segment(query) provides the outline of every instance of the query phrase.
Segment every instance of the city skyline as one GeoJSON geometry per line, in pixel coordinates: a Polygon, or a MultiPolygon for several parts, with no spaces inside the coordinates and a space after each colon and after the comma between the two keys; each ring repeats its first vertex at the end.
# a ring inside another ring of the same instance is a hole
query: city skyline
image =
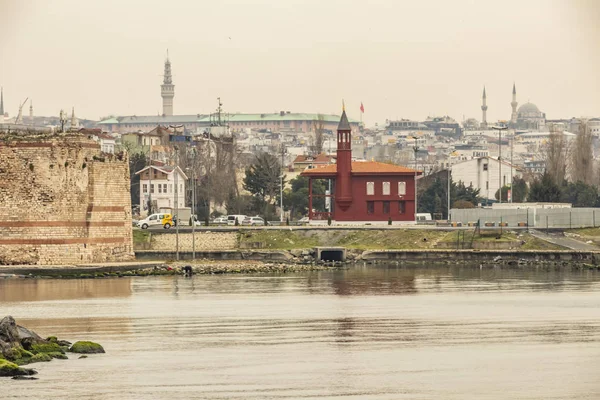
{"type": "Polygon", "coordinates": [[[349,116],[359,120],[361,102],[366,109],[363,118],[367,126],[398,118],[422,120],[429,116],[449,115],[459,121],[464,117],[481,119],[481,90],[487,88],[488,121],[510,120],[513,82],[517,84],[519,106],[529,101],[538,105],[550,119],[597,115],[600,108],[600,84],[594,72],[600,60],[595,49],[599,31],[593,24],[599,8],[593,1],[505,2],[500,6],[470,2],[428,2],[421,4],[382,1],[373,3],[297,1],[277,2],[262,0],[249,5],[226,1],[218,4],[182,1],[170,3],[167,15],[159,2],[108,2],[83,4],[70,0],[54,1],[51,6],[42,1],[2,1],[6,23],[0,29],[0,53],[7,62],[0,64],[0,85],[4,87],[4,109],[15,117],[19,103],[27,97],[36,102],[36,115],[57,115],[60,109],[75,106],[79,117],[96,120],[105,115],[155,115],[163,112],[160,88],[167,47],[172,64],[175,114],[205,114],[214,111],[216,97],[222,97],[228,112],[306,112],[341,113],[341,98],[345,99],[349,116]],[[107,19],[107,10],[120,9],[107,19]]]}

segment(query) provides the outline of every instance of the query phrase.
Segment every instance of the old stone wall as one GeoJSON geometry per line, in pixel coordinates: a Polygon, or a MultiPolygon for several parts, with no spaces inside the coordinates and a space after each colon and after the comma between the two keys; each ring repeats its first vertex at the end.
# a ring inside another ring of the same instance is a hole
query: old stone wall
{"type": "MultiPolygon", "coordinates": [[[[237,232],[195,232],[195,250],[199,251],[206,250],[229,250],[238,248],[237,232]]],[[[170,232],[168,233],[152,234],[151,239],[151,244],[150,249],[157,251],[174,251],[176,247],[176,234],[170,232]]],[[[193,242],[192,237],[192,233],[179,233],[179,247],[180,251],[192,251],[193,242]]]]}
{"type": "Polygon", "coordinates": [[[98,144],[83,135],[75,134],[59,135],[37,134],[22,134],[18,137],[0,134],[0,264],[45,264],[49,265],[92,262],[127,261],[133,259],[128,158],[123,156],[103,154],[98,144]]]}

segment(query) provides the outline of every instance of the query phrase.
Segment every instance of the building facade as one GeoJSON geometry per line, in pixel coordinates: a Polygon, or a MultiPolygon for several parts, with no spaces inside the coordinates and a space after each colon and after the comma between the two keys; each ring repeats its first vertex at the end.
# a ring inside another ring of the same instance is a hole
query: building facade
{"type": "Polygon", "coordinates": [[[330,217],[333,221],[345,223],[372,222],[386,223],[390,220],[394,222],[410,222],[415,220],[415,177],[421,173],[411,169],[386,163],[359,161],[352,161],[352,130],[344,110],[337,129],[337,155],[335,164],[305,170],[301,175],[309,178],[309,218],[310,222],[326,220],[330,217]],[[312,182],[316,179],[323,179],[331,181],[332,189],[331,194],[317,195],[312,193],[312,182]],[[331,204],[330,210],[314,210],[312,201],[319,196],[330,199],[324,203],[331,204]]]}
{"type": "Polygon", "coordinates": [[[179,167],[151,165],[135,173],[140,176],[140,214],[147,215],[162,208],[183,208],[185,205],[186,182],[188,178],[179,167]]]}
{"type": "Polygon", "coordinates": [[[452,166],[451,171],[452,181],[457,182],[461,181],[467,186],[471,185],[476,189],[480,189],[480,196],[492,202],[496,201],[495,195],[501,186],[510,186],[511,182],[511,171],[513,176],[523,177],[521,169],[514,166],[511,169],[511,164],[504,161],[500,162],[496,159],[488,157],[483,157],[458,163],[452,166]]]}

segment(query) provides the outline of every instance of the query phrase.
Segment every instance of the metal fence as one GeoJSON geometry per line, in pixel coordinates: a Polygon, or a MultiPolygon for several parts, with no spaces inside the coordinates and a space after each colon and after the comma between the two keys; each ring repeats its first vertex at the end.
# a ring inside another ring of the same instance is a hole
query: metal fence
{"type": "Polygon", "coordinates": [[[469,223],[480,222],[481,226],[500,226],[500,224],[511,227],[527,226],[542,229],[549,229],[558,228],[563,229],[593,227],[600,226],[600,208],[540,208],[506,209],[475,208],[473,209],[451,209],[450,217],[452,222],[461,222],[464,226],[469,223]]]}

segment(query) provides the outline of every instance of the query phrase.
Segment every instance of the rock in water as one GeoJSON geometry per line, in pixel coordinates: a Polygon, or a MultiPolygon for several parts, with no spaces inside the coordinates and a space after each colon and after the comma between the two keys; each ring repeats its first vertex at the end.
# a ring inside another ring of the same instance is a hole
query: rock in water
{"type": "Polygon", "coordinates": [[[13,376],[12,379],[15,380],[38,380],[38,378],[37,377],[27,376],[13,376]]]}
{"type": "Polygon", "coordinates": [[[101,345],[93,342],[87,341],[78,341],[73,344],[69,350],[74,353],[87,354],[105,353],[105,351],[101,345]]]}
{"type": "Polygon", "coordinates": [[[5,316],[0,322],[0,340],[9,343],[14,343],[19,341],[19,333],[18,328],[14,319],[12,316],[5,316]]]}
{"type": "Polygon", "coordinates": [[[0,376],[25,376],[37,374],[37,371],[32,369],[22,368],[15,364],[9,361],[0,358],[0,376]]]}

